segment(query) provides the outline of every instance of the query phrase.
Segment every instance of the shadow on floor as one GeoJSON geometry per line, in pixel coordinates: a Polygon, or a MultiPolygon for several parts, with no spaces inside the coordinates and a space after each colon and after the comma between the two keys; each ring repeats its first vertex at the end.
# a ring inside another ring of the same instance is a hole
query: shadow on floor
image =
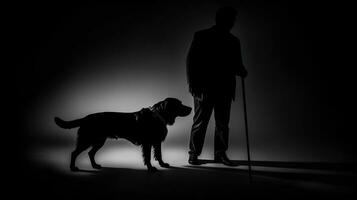
{"type": "MultiPolygon", "coordinates": [[[[283,168],[298,169],[310,169],[319,170],[336,171],[357,173],[357,163],[344,163],[322,162],[291,162],[271,161],[251,161],[251,165],[253,166],[268,167],[283,168]]],[[[248,165],[248,162],[244,160],[234,160],[233,162],[238,165],[248,165]]],[[[216,162],[213,160],[204,159],[200,159],[201,164],[211,164],[216,162]]]]}
{"type": "MultiPolygon", "coordinates": [[[[206,199],[215,198],[219,199],[230,198],[263,198],[274,197],[274,199],[285,199],[311,197],[326,198],[331,197],[338,198],[350,195],[354,195],[355,184],[352,184],[355,176],[342,175],[338,173],[325,174],[309,172],[310,173],[296,171],[292,172],[282,168],[275,171],[253,171],[253,183],[249,183],[247,170],[239,167],[230,168],[218,165],[210,166],[206,165],[196,166],[174,166],[168,169],[157,168],[161,171],[154,173],[150,173],[144,170],[124,168],[104,167],[100,170],[83,170],[79,172],[60,171],[52,166],[47,166],[44,164],[32,163],[28,163],[19,174],[19,178],[12,179],[21,190],[20,194],[24,194],[28,197],[39,199],[127,199],[158,199],[162,198],[169,199],[206,199]]],[[[258,162],[259,166],[264,164],[282,166],[293,165],[288,163],[266,162],[258,162]]],[[[303,163],[303,168],[309,167],[308,163],[303,163]]],[[[242,164],[242,161],[234,161],[242,164]]],[[[212,162],[207,159],[207,163],[212,162]]],[[[312,167],[316,168],[315,163],[312,167]]]]}

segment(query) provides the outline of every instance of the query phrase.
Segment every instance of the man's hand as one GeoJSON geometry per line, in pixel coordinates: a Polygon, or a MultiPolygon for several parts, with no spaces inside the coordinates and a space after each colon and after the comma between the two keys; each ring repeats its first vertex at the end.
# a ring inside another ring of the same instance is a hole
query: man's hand
{"type": "Polygon", "coordinates": [[[247,71],[244,67],[238,74],[238,76],[242,77],[243,78],[247,77],[248,72],[247,71]]]}
{"type": "Polygon", "coordinates": [[[195,96],[200,96],[198,97],[202,96],[202,92],[203,94],[202,90],[198,89],[200,88],[190,86],[190,88],[189,88],[192,95],[195,96]]]}

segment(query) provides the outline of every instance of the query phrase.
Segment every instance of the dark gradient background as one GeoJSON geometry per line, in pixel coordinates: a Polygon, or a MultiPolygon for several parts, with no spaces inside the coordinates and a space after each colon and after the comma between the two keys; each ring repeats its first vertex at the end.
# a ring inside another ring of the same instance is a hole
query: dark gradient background
{"type": "MultiPolygon", "coordinates": [[[[185,104],[193,105],[186,83],[185,72],[185,57],[194,32],[213,25],[215,11],[219,6],[227,4],[236,6],[239,11],[237,23],[232,32],[241,39],[244,63],[249,72],[249,76],[246,80],[249,124],[251,138],[252,158],[257,160],[330,161],[348,161],[353,159],[352,150],[353,133],[346,130],[346,104],[350,100],[343,97],[347,82],[334,73],[344,66],[341,60],[339,46],[344,45],[339,36],[345,21],[337,21],[329,6],[324,4],[311,4],[307,6],[301,2],[279,3],[258,2],[254,1],[219,3],[213,2],[191,3],[187,2],[169,3],[156,1],[148,3],[86,4],[40,4],[23,5],[18,11],[21,17],[18,34],[24,63],[19,67],[16,76],[21,98],[23,125],[29,138],[37,140],[48,139],[57,141],[73,138],[73,134],[51,134],[60,131],[53,123],[53,116],[60,116],[67,120],[82,117],[93,112],[110,111],[135,111],[170,96],[180,98],[185,104]]],[[[232,106],[231,123],[230,146],[245,150],[240,82],[238,79],[237,93],[238,97],[232,106]]],[[[190,126],[192,121],[192,115],[188,118],[179,120],[168,139],[173,145],[187,146],[190,126]]],[[[206,151],[212,143],[213,124],[208,131],[206,151]]]]}
{"type": "MultiPolygon", "coordinates": [[[[216,1],[200,2],[180,1],[176,3],[161,1],[136,2],[130,1],[114,4],[82,3],[27,3],[15,6],[12,19],[12,43],[16,50],[16,63],[15,82],[17,97],[16,127],[20,134],[20,155],[27,160],[33,159],[32,152],[45,147],[57,147],[70,146],[68,153],[74,144],[74,130],[60,130],[53,122],[53,116],[59,116],[68,120],[82,117],[90,113],[106,111],[130,112],[149,106],[167,97],[175,97],[192,106],[194,101],[188,92],[185,74],[185,57],[195,31],[213,26],[215,10],[222,5],[232,5],[238,9],[237,23],[231,32],[241,39],[244,64],[249,72],[246,81],[247,104],[251,146],[251,158],[256,161],[355,162],[355,131],[348,128],[354,123],[350,116],[354,107],[351,93],[355,91],[349,60],[353,53],[348,50],[351,34],[349,30],[351,19],[346,6],[324,2],[296,1],[216,1]]],[[[231,158],[245,160],[246,156],[240,80],[237,80],[237,100],[232,105],[230,129],[230,147],[228,153],[231,158]]],[[[163,149],[174,148],[186,155],[192,115],[186,118],[179,118],[171,128],[163,149]]],[[[212,156],[214,124],[210,123],[203,152],[208,159],[212,156]]],[[[108,145],[115,148],[116,142],[108,145]]],[[[186,165],[186,157],[181,162],[186,165]]]]}

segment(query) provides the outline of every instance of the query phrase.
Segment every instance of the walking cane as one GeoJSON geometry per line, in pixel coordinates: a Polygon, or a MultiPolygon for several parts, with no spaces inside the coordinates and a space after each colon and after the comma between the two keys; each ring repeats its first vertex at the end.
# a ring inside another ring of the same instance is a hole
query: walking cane
{"type": "Polygon", "coordinates": [[[244,112],[245,130],[246,136],[247,154],[248,161],[249,177],[249,182],[251,183],[252,181],[251,168],[250,151],[249,146],[248,129],[247,114],[246,103],[245,86],[244,78],[242,76],[241,78],[242,88],[243,102],[244,112]]]}

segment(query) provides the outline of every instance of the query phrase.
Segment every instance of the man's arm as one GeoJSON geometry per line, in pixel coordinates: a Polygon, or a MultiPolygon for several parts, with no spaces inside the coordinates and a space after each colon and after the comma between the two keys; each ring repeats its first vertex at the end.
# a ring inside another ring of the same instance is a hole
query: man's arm
{"type": "Polygon", "coordinates": [[[190,93],[193,95],[197,96],[201,95],[202,91],[200,79],[202,75],[200,71],[200,66],[202,63],[201,59],[202,50],[201,46],[202,46],[200,37],[199,37],[197,33],[195,33],[186,59],[186,68],[187,82],[189,86],[190,93]]]}

